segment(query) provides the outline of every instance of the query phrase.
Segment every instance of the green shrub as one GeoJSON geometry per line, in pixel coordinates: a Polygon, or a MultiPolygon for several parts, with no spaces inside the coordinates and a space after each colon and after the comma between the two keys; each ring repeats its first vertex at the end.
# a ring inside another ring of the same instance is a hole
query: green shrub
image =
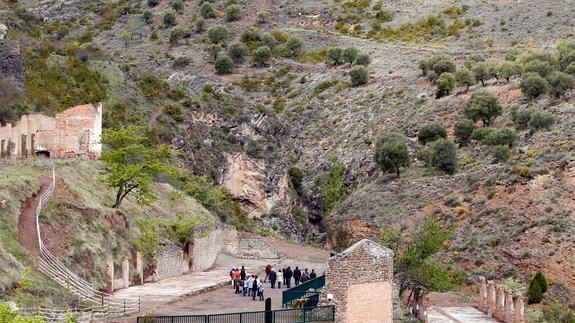
{"type": "Polygon", "coordinates": [[[468,90],[470,86],[477,84],[477,79],[476,81],[475,76],[472,72],[465,68],[464,68],[457,70],[454,76],[456,84],[462,86],[466,86],[467,91],[468,90]]]}
{"type": "Polygon", "coordinates": [[[160,1],[161,0],[147,0],[147,5],[150,7],[154,7],[158,5],[160,1]]]}
{"type": "Polygon", "coordinates": [[[545,322],[564,323],[575,323],[575,314],[568,308],[561,304],[557,303],[553,303],[543,308],[542,313],[543,311],[543,318],[545,322]]]}
{"type": "Polygon", "coordinates": [[[476,127],[474,122],[468,119],[464,119],[456,122],[454,129],[455,135],[457,139],[459,144],[463,146],[467,145],[476,127]]]}
{"type": "Polygon", "coordinates": [[[371,62],[371,59],[369,55],[364,53],[359,53],[356,57],[355,62],[354,60],[354,65],[359,65],[367,67],[371,62]]]}
{"type": "Polygon", "coordinates": [[[530,129],[535,131],[544,129],[548,130],[552,127],[555,122],[555,118],[550,114],[538,112],[534,112],[531,116],[531,117],[528,123],[528,126],[530,129]]]}
{"type": "Polygon", "coordinates": [[[288,170],[288,175],[292,184],[293,187],[296,192],[301,195],[302,191],[302,186],[304,174],[302,170],[300,168],[294,167],[290,167],[288,170]]]}
{"type": "Polygon", "coordinates": [[[453,73],[456,71],[456,67],[454,63],[448,58],[443,58],[438,60],[429,68],[432,70],[439,75],[440,75],[444,73],[453,73]]]}
{"type": "Polygon", "coordinates": [[[171,45],[175,46],[179,45],[179,41],[183,38],[185,33],[184,29],[177,27],[175,28],[173,28],[170,33],[170,37],[169,41],[171,45]]]}
{"type": "Polygon", "coordinates": [[[421,69],[423,77],[424,76],[426,76],[429,70],[429,65],[427,60],[425,59],[420,59],[418,62],[418,68],[421,69]]]}
{"type": "Polygon", "coordinates": [[[210,40],[213,44],[218,44],[227,42],[229,35],[230,37],[230,33],[229,31],[226,27],[221,25],[217,25],[210,28],[209,28],[208,32],[208,36],[210,40]]]}
{"type": "Polygon", "coordinates": [[[303,54],[304,50],[304,44],[302,39],[296,36],[291,36],[287,41],[285,45],[287,50],[289,51],[289,53],[290,57],[294,58],[303,54]]]}
{"type": "Polygon", "coordinates": [[[534,284],[532,283],[529,289],[529,296],[528,300],[529,304],[539,303],[542,301],[543,297],[540,286],[538,284],[534,284]]]}
{"type": "Polygon", "coordinates": [[[539,75],[534,73],[529,73],[531,74],[524,75],[522,80],[520,84],[520,87],[524,95],[529,99],[535,99],[547,92],[548,87],[548,83],[544,78],[539,75]]]}
{"type": "Polygon", "coordinates": [[[173,63],[172,66],[176,68],[179,68],[187,66],[190,64],[191,60],[189,57],[185,56],[181,56],[181,57],[176,58],[173,63]]]}
{"type": "Polygon", "coordinates": [[[491,153],[494,158],[494,162],[498,163],[505,162],[510,158],[511,152],[508,146],[496,146],[491,148],[491,153]]]}
{"type": "Polygon", "coordinates": [[[176,105],[169,105],[164,108],[164,112],[168,115],[172,117],[174,121],[179,122],[183,121],[183,113],[180,107],[176,105]]]}
{"type": "Polygon", "coordinates": [[[527,129],[528,127],[529,122],[531,119],[531,117],[534,112],[532,109],[524,109],[520,110],[516,108],[514,108],[511,113],[512,115],[512,120],[514,124],[517,129],[527,129]]]}
{"type": "Polygon", "coordinates": [[[482,141],[484,143],[492,146],[507,145],[511,148],[517,139],[517,133],[513,129],[509,128],[499,128],[501,129],[496,129],[487,135],[482,141]]]}
{"type": "Polygon", "coordinates": [[[200,10],[200,15],[205,19],[213,19],[217,17],[215,12],[211,4],[207,2],[205,2],[201,5],[200,10]]]}
{"type": "Polygon", "coordinates": [[[484,91],[480,91],[472,94],[470,99],[466,103],[463,108],[464,115],[469,119],[476,121],[481,120],[485,126],[489,126],[494,118],[501,115],[502,108],[499,103],[496,97],[488,92],[484,91]]]}
{"type": "Polygon", "coordinates": [[[527,63],[523,66],[523,74],[524,74],[534,73],[539,75],[542,77],[546,77],[548,76],[555,70],[548,62],[536,60],[534,60],[527,63]]]}
{"type": "Polygon", "coordinates": [[[353,64],[357,57],[357,56],[360,52],[357,48],[353,47],[347,47],[343,52],[341,56],[342,59],[344,63],[349,63],[350,65],[353,64]]]}
{"type": "Polygon", "coordinates": [[[447,133],[445,129],[441,124],[437,123],[432,123],[424,125],[419,131],[418,134],[418,140],[421,144],[425,145],[428,143],[433,142],[437,140],[447,138],[447,133]]]}
{"type": "Polygon", "coordinates": [[[336,65],[340,65],[344,63],[344,61],[342,57],[343,51],[344,50],[339,47],[332,47],[327,50],[327,60],[328,64],[336,65]]]}
{"type": "Polygon", "coordinates": [[[272,56],[272,52],[270,48],[267,46],[262,46],[257,48],[253,55],[253,59],[254,65],[258,67],[262,67],[266,65],[270,60],[272,56]]]}
{"type": "Polygon", "coordinates": [[[331,169],[327,175],[327,180],[322,189],[322,196],[324,200],[324,216],[330,213],[341,199],[345,191],[345,169],[344,165],[336,161],[332,161],[331,169]]]}
{"type": "Polygon", "coordinates": [[[496,129],[488,127],[482,127],[484,128],[479,128],[474,130],[471,136],[471,139],[476,140],[481,142],[485,140],[489,135],[496,131],[496,129]]]}
{"type": "Polygon", "coordinates": [[[256,14],[257,19],[258,23],[263,24],[267,23],[269,21],[270,17],[270,13],[267,11],[258,11],[256,14]]]}
{"type": "Polygon", "coordinates": [[[571,40],[567,41],[565,41],[559,44],[557,48],[558,59],[560,64],[560,67],[563,69],[567,68],[568,66],[574,62],[575,62],[575,41],[571,40]]]}
{"type": "Polygon", "coordinates": [[[154,16],[152,12],[148,11],[145,11],[142,16],[142,20],[147,24],[150,24],[152,21],[154,16]]]}
{"type": "Polygon", "coordinates": [[[183,11],[184,7],[184,5],[181,0],[174,0],[171,5],[172,9],[176,12],[181,13],[183,11]]]}
{"type": "Polygon", "coordinates": [[[542,293],[546,293],[548,286],[546,278],[543,274],[542,272],[537,272],[535,276],[534,277],[533,281],[536,281],[539,285],[541,287],[541,291],[542,293]]]}
{"type": "Polygon", "coordinates": [[[233,62],[239,63],[243,61],[248,52],[248,50],[247,46],[243,43],[233,43],[228,49],[228,55],[235,61],[233,62]]]}
{"type": "Polygon", "coordinates": [[[206,49],[206,51],[208,55],[208,60],[211,62],[215,62],[215,61],[219,55],[219,54],[222,49],[222,48],[220,45],[216,44],[210,44],[206,49]]]}
{"type": "Polygon", "coordinates": [[[440,97],[444,95],[447,95],[454,89],[455,85],[455,79],[453,73],[449,73],[445,72],[447,73],[442,73],[439,77],[437,81],[438,92],[437,93],[437,97],[440,97]]]}
{"type": "Polygon", "coordinates": [[[570,75],[575,77],[575,62],[572,62],[574,63],[570,63],[565,69],[564,72],[570,75]]]}
{"type": "Polygon", "coordinates": [[[205,31],[206,22],[205,22],[204,18],[201,18],[201,17],[197,19],[195,24],[197,33],[201,33],[205,31]]]}
{"type": "Polygon", "coordinates": [[[229,5],[226,9],[225,18],[228,22],[240,20],[242,17],[241,9],[240,5],[236,4],[231,4],[233,5],[229,5]]]}
{"type": "Polygon", "coordinates": [[[235,67],[234,62],[229,56],[225,55],[220,55],[215,61],[215,65],[216,73],[219,74],[228,74],[232,73],[235,67]]]}
{"type": "Polygon", "coordinates": [[[517,60],[521,53],[519,49],[515,48],[510,48],[506,54],[505,60],[508,61],[514,62],[517,60]]]}
{"type": "Polygon", "coordinates": [[[395,173],[399,176],[401,167],[409,167],[410,162],[410,158],[405,138],[401,134],[390,132],[386,132],[381,137],[376,144],[375,155],[375,160],[376,162],[384,172],[391,172],[395,173]]]}
{"type": "Polygon", "coordinates": [[[464,63],[464,65],[467,69],[472,70],[473,66],[474,66],[478,63],[486,61],[485,60],[485,59],[482,55],[478,54],[475,54],[466,59],[466,60],[464,63]]]}
{"type": "Polygon", "coordinates": [[[575,81],[574,77],[568,74],[557,71],[554,71],[548,78],[549,90],[550,94],[554,95],[557,99],[563,96],[569,91],[573,89],[575,85],[575,81]]]}
{"type": "Polygon", "coordinates": [[[531,62],[536,61],[545,62],[554,70],[558,70],[560,67],[559,61],[558,61],[556,56],[550,53],[543,51],[529,51],[522,54],[518,59],[519,64],[525,67],[531,62]]]}
{"type": "Polygon", "coordinates": [[[359,67],[354,67],[349,73],[351,81],[352,86],[357,86],[365,84],[368,82],[369,74],[367,69],[366,68],[362,66],[357,66],[359,67]]]}
{"type": "Polygon", "coordinates": [[[263,46],[266,46],[273,50],[278,43],[278,41],[272,35],[268,33],[264,33],[261,37],[261,44],[262,42],[263,46]]]}
{"type": "Polygon", "coordinates": [[[176,17],[173,13],[169,12],[164,15],[163,20],[164,26],[169,27],[175,25],[176,21],[176,17]]]}
{"type": "Polygon", "coordinates": [[[449,140],[445,139],[441,139],[432,143],[429,149],[429,164],[438,170],[444,171],[449,174],[453,174],[457,167],[457,156],[456,147],[454,143],[449,140]]]}

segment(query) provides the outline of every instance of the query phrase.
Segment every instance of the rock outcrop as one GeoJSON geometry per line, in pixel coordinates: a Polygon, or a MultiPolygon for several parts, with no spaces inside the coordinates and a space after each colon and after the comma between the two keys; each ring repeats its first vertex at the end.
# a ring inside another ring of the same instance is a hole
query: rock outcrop
{"type": "MultiPolygon", "coordinates": [[[[24,63],[20,45],[16,42],[6,40],[2,40],[0,43],[0,82],[8,84],[11,88],[20,92],[24,92],[24,82],[25,78],[24,73],[24,63]]],[[[2,34],[0,26],[0,36],[2,34]]]]}
{"type": "Polygon", "coordinates": [[[0,40],[2,40],[6,37],[7,33],[7,28],[4,24],[0,23],[0,40]]]}
{"type": "Polygon", "coordinates": [[[248,212],[250,217],[259,217],[262,215],[275,212],[285,214],[290,214],[293,201],[293,195],[290,188],[288,174],[280,174],[275,178],[267,173],[266,166],[263,162],[255,160],[244,154],[238,153],[233,155],[228,155],[227,159],[229,165],[223,179],[223,184],[234,197],[248,212]]]}

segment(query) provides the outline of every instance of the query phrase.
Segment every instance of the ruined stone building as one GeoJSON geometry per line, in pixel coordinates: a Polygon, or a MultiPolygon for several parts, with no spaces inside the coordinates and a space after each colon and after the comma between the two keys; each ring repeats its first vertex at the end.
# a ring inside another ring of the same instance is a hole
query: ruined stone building
{"type": "Polygon", "coordinates": [[[0,127],[0,158],[24,158],[34,156],[40,156],[62,158],[84,157],[94,159],[100,156],[101,152],[102,116],[102,105],[87,104],[69,108],[51,117],[40,114],[26,115],[22,116],[18,122],[0,127]]]}

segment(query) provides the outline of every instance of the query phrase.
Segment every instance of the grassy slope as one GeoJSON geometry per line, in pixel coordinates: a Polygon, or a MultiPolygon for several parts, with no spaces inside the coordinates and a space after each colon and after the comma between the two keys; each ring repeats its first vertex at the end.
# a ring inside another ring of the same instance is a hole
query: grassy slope
{"type": "MultiPolygon", "coordinates": [[[[127,198],[119,211],[106,206],[113,204],[114,192],[103,183],[102,166],[99,162],[87,161],[59,161],[37,160],[35,161],[20,161],[9,164],[2,164],[2,172],[0,176],[0,200],[6,207],[0,208],[0,218],[2,222],[0,234],[2,238],[0,246],[1,290],[0,298],[9,298],[12,282],[20,279],[23,266],[32,266],[33,261],[26,250],[21,247],[16,237],[20,202],[30,196],[39,189],[39,177],[49,176],[52,165],[56,167],[57,177],[62,179],[70,190],[71,194],[64,195],[60,193],[48,203],[41,219],[43,223],[43,236],[48,245],[56,246],[64,262],[68,264],[72,269],[98,286],[103,286],[103,281],[106,257],[113,254],[118,266],[122,256],[128,255],[133,246],[133,241],[140,235],[136,221],[150,218],[162,221],[172,218],[177,214],[190,219],[194,218],[209,227],[219,221],[193,199],[165,184],[156,184],[159,200],[155,205],[148,207],[139,206],[134,200],[127,198]]],[[[38,284],[35,288],[40,296],[54,296],[55,287],[38,274],[33,276],[38,284]]],[[[61,184],[57,189],[63,189],[61,184]]]]}

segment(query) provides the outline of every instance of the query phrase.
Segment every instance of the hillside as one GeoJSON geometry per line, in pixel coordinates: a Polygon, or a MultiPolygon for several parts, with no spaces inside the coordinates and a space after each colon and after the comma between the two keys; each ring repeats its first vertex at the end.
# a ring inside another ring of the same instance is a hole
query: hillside
{"type": "MultiPolygon", "coordinates": [[[[33,220],[36,204],[32,203],[32,199],[40,189],[40,184],[50,181],[52,166],[56,171],[57,177],[55,197],[46,205],[40,219],[40,224],[44,243],[53,254],[61,258],[69,268],[91,282],[98,288],[105,288],[106,260],[110,257],[115,258],[116,266],[120,268],[121,255],[129,255],[142,233],[140,223],[161,225],[171,223],[178,218],[180,222],[200,223],[204,230],[220,221],[192,198],[166,184],[156,184],[159,201],[153,206],[147,207],[141,206],[134,200],[129,198],[120,210],[111,208],[115,192],[105,185],[102,174],[103,169],[101,164],[96,162],[60,161],[54,162],[43,160],[35,161],[20,161],[13,163],[2,163],[2,173],[0,177],[0,200],[3,205],[0,214],[2,221],[2,238],[0,248],[2,275],[1,286],[1,297],[10,299],[22,278],[23,267],[33,267],[38,253],[35,223],[25,223],[27,218],[22,212],[31,212],[33,220]]],[[[77,302],[45,277],[38,273],[32,272],[33,287],[31,291],[31,302],[45,306],[59,303],[59,299],[72,303],[77,302]]],[[[168,235],[162,239],[171,240],[168,235]]]]}
{"type": "MultiPolygon", "coordinates": [[[[500,280],[515,278],[526,288],[535,271],[542,271],[552,282],[543,305],[559,302],[575,310],[575,271],[571,260],[575,248],[573,238],[575,115],[573,84],[567,86],[575,70],[575,46],[572,42],[575,13],[568,1],[444,1],[284,0],[230,1],[165,0],[75,1],[8,1],[0,4],[0,22],[8,27],[5,44],[19,44],[22,52],[24,91],[18,96],[16,82],[0,88],[6,103],[0,109],[0,122],[9,121],[28,110],[50,114],[86,100],[104,101],[104,128],[138,125],[146,128],[155,141],[169,144],[177,153],[177,165],[227,190],[253,221],[256,232],[341,249],[364,237],[382,239],[391,228],[400,230],[399,246],[406,244],[425,216],[435,213],[444,223],[456,225],[455,238],[444,258],[464,270],[469,286],[481,275],[500,280]],[[429,166],[429,146],[418,140],[418,132],[429,123],[440,123],[450,141],[456,142],[456,167],[452,173],[429,166]],[[380,136],[390,130],[406,137],[410,166],[401,168],[400,176],[382,171],[373,156],[380,136]],[[465,144],[456,133],[456,123],[468,117],[464,109],[476,93],[491,92],[502,109],[485,124],[479,118],[472,124],[478,135],[465,144]],[[420,61],[441,56],[451,62],[447,74],[468,68],[476,82],[454,86],[438,94],[441,75],[431,68],[421,69],[420,61]],[[369,57],[362,63],[333,60],[336,46],[342,49],[353,47],[369,57]],[[526,80],[534,74],[544,80],[543,95],[530,95],[524,90],[526,80]],[[362,84],[353,84],[351,71],[365,65],[369,74],[362,84]],[[503,131],[491,141],[477,128],[503,131]],[[534,114],[548,123],[539,127],[530,122],[534,114]],[[480,82],[478,64],[485,68],[484,82],[480,82]],[[565,91],[556,96],[549,92],[564,85],[565,91]]],[[[10,199],[21,200],[37,190],[40,176],[19,175],[27,181],[10,199]]],[[[98,210],[106,197],[87,196],[82,204],[98,210]]],[[[69,187],[87,187],[91,177],[71,178],[69,187]]],[[[114,236],[130,235],[134,226],[114,236]]],[[[153,211],[170,207],[170,203],[157,205],[153,211]]],[[[129,248],[124,239],[117,248],[129,248]]]]}

